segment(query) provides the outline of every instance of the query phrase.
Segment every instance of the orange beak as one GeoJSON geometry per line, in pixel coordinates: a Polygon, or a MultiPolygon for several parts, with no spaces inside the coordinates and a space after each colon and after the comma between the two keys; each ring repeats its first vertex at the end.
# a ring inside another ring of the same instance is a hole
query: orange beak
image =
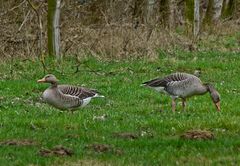
{"type": "Polygon", "coordinates": [[[220,112],[220,101],[216,103],[215,104],[218,112],[219,110],[220,112]]]}
{"type": "Polygon", "coordinates": [[[37,81],[38,83],[42,83],[46,82],[45,78],[43,78],[37,81]]]}

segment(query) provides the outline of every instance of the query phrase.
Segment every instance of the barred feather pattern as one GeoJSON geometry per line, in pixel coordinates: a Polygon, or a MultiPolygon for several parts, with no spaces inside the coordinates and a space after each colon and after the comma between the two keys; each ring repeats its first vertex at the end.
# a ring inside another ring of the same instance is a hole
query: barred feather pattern
{"type": "Polygon", "coordinates": [[[83,101],[83,99],[82,101],[79,97],[66,94],[64,94],[60,91],[56,91],[59,93],[57,93],[57,97],[61,98],[60,99],[60,100],[64,106],[65,107],[70,109],[75,108],[76,108],[82,105],[83,101]]]}
{"type": "Polygon", "coordinates": [[[186,98],[196,95],[202,95],[208,92],[209,92],[213,102],[215,105],[218,111],[220,111],[220,96],[216,89],[210,84],[203,84],[199,78],[194,75],[189,74],[185,73],[176,73],[167,76],[163,78],[159,78],[148,81],[142,84],[146,86],[154,89],[159,92],[163,92],[171,96],[172,98],[172,111],[174,112],[176,108],[176,104],[175,100],[176,98],[180,98],[184,99],[182,100],[183,110],[185,110],[186,102],[186,98]]]}
{"type": "Polygon", "coordinates": [[[182,81],[189,78],[189,74],[183,73],[175,73],[173,74],[172,74],[163,78],[159,78],[148,81],[143,83],[144,85],[152,87],[164,87],[168,86],[168,85],[173,83],[177,81],[182,81]]]}
{"type": "Polygon", "coordinates": [[[203,86],[201,80],[197,77],[193,75],[185,73],[174,73],[163,78],[159,78],[148,81],[144,83],[143,84],[152,88],[163,87],[165,92],[172,96],[185,98],[188,97],[189,97],[195,94],[201,94],[207,92],[207,90],[205,86],[203,86]]]}
{"type": "Polygon", "coordinates": [[[64,94],[56,87],[51,87],[47,89],[46,89],[43,94],[43,98],[48,104],[52,105],[57,108],[62,109],[71,109],[76,108],[82,105],[83,103],[83,99],[82,101],[79,97],[66,94],[64,94]]]}
{"type": "Polygon", "coordinates": [[[58,81],[56,77],[52,74],[48,74],[43,78],[37,81],[40,83],[50,83],[51,85],[49,88],[44,91],[42,96],[45,101],[49,104],[57,108],[64,110],[70,110],[81,106],[82,107],[86,106],[91,100],[92,98],[97,97],[105,97],[103,96],[98,94],[96,90],[84,88],[85,87],[80,87],[68,85],[58,85],[58,81]]]}
{"type": "Polygon", "coordinates": [[[80,99],[84,99],[89,97],[93,97],[97,94],[96,91],[97,90],[88,89],[81,87],[66,85],[59,85],[58,88],[63,94],[74,96],[78,97],[80,99]]]}

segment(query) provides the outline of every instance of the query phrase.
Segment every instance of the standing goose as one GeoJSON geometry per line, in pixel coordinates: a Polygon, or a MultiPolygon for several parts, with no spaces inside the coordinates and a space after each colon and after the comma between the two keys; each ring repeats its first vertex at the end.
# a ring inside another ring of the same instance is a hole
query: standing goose
{"type": "Polygon", "coordinates": [[[100,95],[99,95],[96,90],[88,89],[81,87],[74,86],[68,85],[58,85],[58,81],[56,77],[52,74],[48,74],[43,78],[37,81],[39,83],[49,83],[52,85],[44,91],[42,96],[44,101],[45,101],[49,104],[59,109],[64,110],[73,110],[79,107],[83,107],[87,105],[90,101],[92,98],[99,97],[105,97],[100,95]]]}
{"type": "Polygon", "coordinates": [[[182,98],[182,103],[183,109],[185,112],[186,100],[186,99],[192,96],[197,95],[202,95],[208,92],[209,92],[213,102],[215,105],[218,111],[220,111],[220,96],[216,89],[215,89],[213,85],[206,83],[208,84],[203,84],[199,78],[194,75],[185,73],[174,73],[163,78],[159,78],[148,81],[143,83],[143,85],[154,89],[159,92],[163,92],[171,96],[172,100],[172,111],[175,112],[176,104],[175,100],[178,98],[182,98]]]}

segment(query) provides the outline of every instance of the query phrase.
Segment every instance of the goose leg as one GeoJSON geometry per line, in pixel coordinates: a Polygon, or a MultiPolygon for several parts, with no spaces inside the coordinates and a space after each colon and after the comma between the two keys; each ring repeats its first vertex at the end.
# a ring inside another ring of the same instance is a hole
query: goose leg
{"type": "Polygon", "coordinates": [[[186,109],[186,99],[182,98],[182,104],[183,110],[185,113],[186,109]]]}
{"type": "Polygon", "coordinates": [[[69,109],[69,110],[73,116],[74,113],[74,110],[73,109],[69,109]]]}
{"type": "Polygon", "coordinates": [[[160,102],[160,108],[159,112],[163,112],[164,111],[163,106],[162,102],[161,104],[160,102]]]}
{"type": "Polygon", "coordinates": [[[172,99],[172,112],[175,112],[176,108],[176,101],[175,100],[177,99],[173,98],[172,99]]]}

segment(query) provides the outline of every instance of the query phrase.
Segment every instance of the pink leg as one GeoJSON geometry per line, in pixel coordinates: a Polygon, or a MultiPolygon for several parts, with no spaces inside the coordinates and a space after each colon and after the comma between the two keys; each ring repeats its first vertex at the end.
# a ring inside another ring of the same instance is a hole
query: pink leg
{"type": "Polygon", "coordinates": [[[186,109],[186,99],[182,99],[182,105],[184,113],[186,111],[185,107],[186,109]]]}
{"type": "Polygon", "coordinates": [[[160,112],[164,111],[163,106],[163,104],[161,104],[160,107],[160,112]]]}
{"type": "Polygon", "coordinates": [[[175,112],[176,108],[176,104],[175,100],[177,99],[173,98],[172,99],[172,112],[175,112]]]}

